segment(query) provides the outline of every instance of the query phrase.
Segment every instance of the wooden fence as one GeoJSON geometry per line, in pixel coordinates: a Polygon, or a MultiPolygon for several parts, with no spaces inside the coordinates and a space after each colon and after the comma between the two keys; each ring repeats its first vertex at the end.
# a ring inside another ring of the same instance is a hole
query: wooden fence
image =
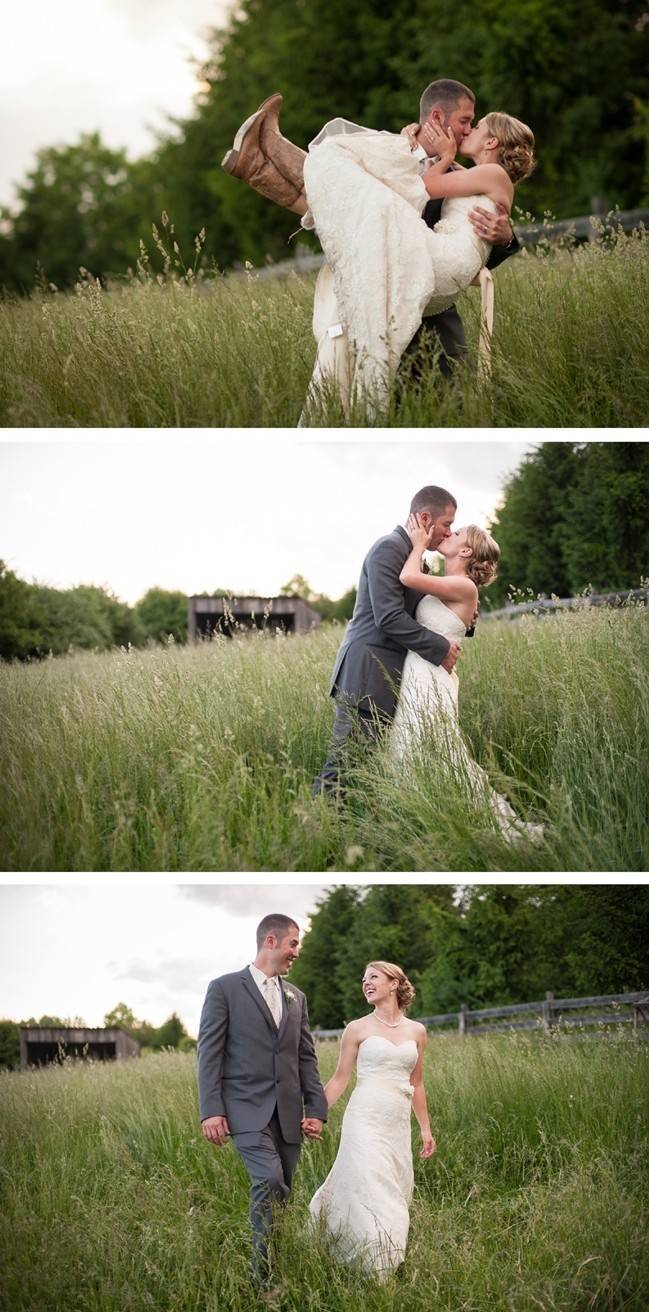
{"type": "Polygon", "coordinates": [[[632,600],[649,606],[649,588],[641,588],[603,594],[594,593],[572,598],[543,598],[524,602],[497,609],[481,611],[481,621],[491,618],[514,618],[518,615],[526,613],[548,612],[561,609],[582,609],[586,607],[603,605],[620,606],[632,600]]]}
{"type": "MultiPolygon", "coordinates": [[[[416,1018],[429,1029],[455,1033],[461,1037],[491,1033],[508,1033],[520,1031],[534,1031],[546,1033],[575,1030],[581,1027],[631,1025],[634,1033],[638,1034],[640,1026],[649,1025],[649,991],[645,991],[576,998],[556,998],[550,990],[543,1000],[497,1007],[472,1010],[463,1005],[459,1011],[416,1018]]],[[[313,1037],[319,1039],[339,1038],[343,1029],[325,1030],[313,1029],[313,1037]]]]}
{"type": "MultiPolygon", "coordinates": [[[[625,233],[644,226],[649,227],[649,208],[638,208],[632,210],[582,216],[569,219],[528,224],[515,224],[515,233],[522,247],[532,247],[543,241],[555,241],[572,234],[577,242],[599,240],[606,231],[611,232],[620,227],[625,233]]],[[[294,257],[254,269],[254,277],[269,278],[284,276],[291,273],[307,273],[319,269],[325,260],[321,253],[313,253],[305,245],[294,247],[294,257]]],[[[235,263],[234,272],[242,272],[242,266],[235,263]]]]}

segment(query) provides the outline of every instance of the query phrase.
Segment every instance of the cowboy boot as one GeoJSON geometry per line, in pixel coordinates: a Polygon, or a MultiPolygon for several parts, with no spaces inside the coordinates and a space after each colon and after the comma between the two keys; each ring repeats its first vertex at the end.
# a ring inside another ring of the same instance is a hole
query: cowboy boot
{"type": "Polygon", "coordinates": [[[279,133],[278,114],[283,98],[277,93],[263,102],[259,109],[244,122],[236,133],[232,147],[223,158],[222,167],[232,175],[245,181],[258,193],[301,216],[307,211],[303,187],[302,166],[306,153],[291,143],[279,133]]]}

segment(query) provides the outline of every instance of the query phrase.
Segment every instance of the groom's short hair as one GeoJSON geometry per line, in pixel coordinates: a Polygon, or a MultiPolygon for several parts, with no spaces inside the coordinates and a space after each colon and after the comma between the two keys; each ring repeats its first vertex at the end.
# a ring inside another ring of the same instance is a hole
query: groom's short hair
{"type": "Polygon", "coordinates": [[[465,97],[475,103],[476,96],[466,85],[451,79],[439,79],[429,84],[424,91],[420,99],[420,123],[424,123],[433,109],[438,107],[443,109],[447,117],[455,110],[461,99],[465,97]]]}
{"type": "Polygon", "coordinates": [[[257,948],[260,950],[267,935],[272,934],[278,938],[285,937],[290,931],[292,927],[299,932],[299,927],[294,919],[278,913],[277,914],[271,913],[262,919],[257,928],[256,933],[257,948]]]}
{"type": "Polygon", "coordinates": [[[431,485],[423,488],[415,494],[411,502],[410,509],[410,514],[417,514],[425,510],[429,511],[436,518],[450,505],[457,509],[457,503],[452,494],[439,486],[431,485]]]}

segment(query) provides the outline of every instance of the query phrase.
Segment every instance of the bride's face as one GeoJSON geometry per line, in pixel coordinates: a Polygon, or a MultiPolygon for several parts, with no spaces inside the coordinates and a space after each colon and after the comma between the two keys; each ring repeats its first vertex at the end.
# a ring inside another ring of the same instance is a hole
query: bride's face
{"type": "Polygon", "coordinates": [[[437,546],[437,551],[448,560],[454,559],[462,550],[468,546],[467,539],[467,528],[463,527],[450,533],[452,534],[437,546]]]}
{"type": "Polygon", "coordinates": [[[475,158],[485,146],[488,141],[494,140],[493,135],[487,127],[485,118],[482,118],[465,139],[461,147],[461,153],[470,158],[475,158]]]}
{"type": "Polygon", "coordinates": [[[368,1003],[375,1006],[379,1002],[387,1000],[396,989],[396,981],[390,978],[383,972],[373,967],[368,967],[363,977],[362,984],[363,993],[368,1003]]]}

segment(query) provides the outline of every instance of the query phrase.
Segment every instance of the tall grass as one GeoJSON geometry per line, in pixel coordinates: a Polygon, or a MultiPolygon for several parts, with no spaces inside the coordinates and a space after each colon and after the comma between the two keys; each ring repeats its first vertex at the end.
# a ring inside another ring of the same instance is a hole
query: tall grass
{"type": "Polygon", "coordinates": [[[543,842],[511,844],[499,833],[491,811],[454,771],[431,724],[421,752],[407,772],[393,761],[388,744],[348,761],[348,793],[342,806],[310,797],[311,781],[323,762],[334,709],[326,689],[341,630],[332,628],[302,638],[255,633],[192,647],[77,654],[28,665],[0,665],[0,729],[3,741],[0,841],[3,868],[10,870],[211,870],[638,871],[647,869],[649,850],[649,628],[646,611],[633,605],[615,611],[595,608],[515,622],[482,622],[477,639],[467,643],[459,666],[461,721],[471,751],[522,816],[547,823],[543,842]]]}
{"type": "MultiPolygon", "coordinates": [[[[141,280],[104,292],[86,276],[72,295],[37,293],[29,300],[0,302],[0,421],[5,427],[219,427],[234,426],[283,427],[296,425],[302,409],[315,352],[311,329],[312,277],[295,275],[275,282],[261,281],[254,271],[203,282],[168,277],[160,284],[143,270],[141,280]]],[[[616,238],[568,249],[539,248],[537,253],[524,252],[496,272],[496,322],[491,386],[480,385],[474,372],[479,311],[478,291],[470,291],[460,304],[473,354],[473,363],[459,371],[452,387],[443,382],[432,359],[419,386],[395,386],[387,410],[371,421],[361,405],[346,418],[331,394],[309,416],[313,426],[366,426],[370,424],[411,427],[642,426],[649,415],[649,326],[645,309],[649,301],[649,236],[642,231],[626,237],[620,230],[616,238]]]]}
{"type": "MultiPolygon", "coordinates": [[[[646,1243],[649,1178],[649,1051],[646,1045],[621,1034],[587,1041],[503,1036],[462,1040],[444,1035],[430,1039],[426,1069],[427,1096],[438,1152],[430,1162],[420,1162],[414,1121],[415,1188],[406,1265],[384,1286],[331,1261],[326,1251],[306,1235],[306,1205],[334,1159],[344,1100],[335,1106],[323,1142],[304,1146],[290,1207],[279,1222],[274,1274],[285,1290],[281,1305],[288,1312],[375,1312],[444,1310],[448,1312],[646,1312],[649,1283],[649,1248],[646,1243]]],[[[193,1056],[167,1053],[124,1064],[73,1065],[0,1078],[3,1308],[10,1312],[245,1312],[257,1304],[248,1276],[247,1179],[232,1146],[217,1152],[202,1140],[198,1127],[193,1056]]],[[[318,1057],[323,1080],[333,1072],[335,1044],[321,1044],[318,1057]]]]}

